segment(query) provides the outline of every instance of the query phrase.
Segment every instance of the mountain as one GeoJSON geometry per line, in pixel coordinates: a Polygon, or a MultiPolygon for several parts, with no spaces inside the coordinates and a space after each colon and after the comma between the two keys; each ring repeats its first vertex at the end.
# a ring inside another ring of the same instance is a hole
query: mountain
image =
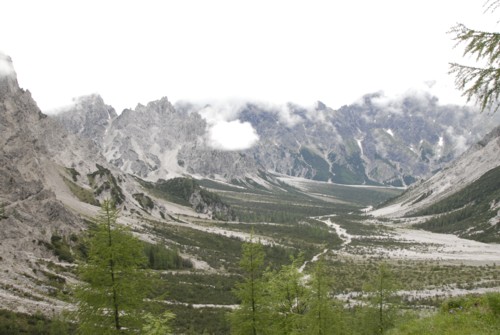
{"type": "Polygon", "coordinates": [[[451,233],[466,238],[487,242],[500,242],[500,127],[497,127],[465,152],[448,166],[427,180],[423,181],[411,186],[406,192],[383,207],[372,212],[371,215],[392,218],[410,218],[417,221],[417,227],[436,232],[451,233]]]}
{"type": "MultiPolygon", "coordinates": [[[[11,69],[9,74],[0,74],[0,202],[3,212],[0,221],[2,228],[0,232],[0,247],[1,259],[0,266],[2,273],[0,294],[3,306],[14,309],[27,308],[26,302],[31,300],[34,305],[43,306],[47,301],[40,298],[47,291],[38,283],[45,282],[53,271],[48,268],[48,261],[54,258],[53,253],[46,246],[51,245],[51,236],[69,235],[83,228],[83,222],[76,214],[69,210],[58,200],[55,192],[49,185],[49,180],[56,166],[53,161],[63,159],[64,153],[55,154],[59,148],[64,147],[65,131],[40,112],[30,93],[19,88],[11,59],[0,53],[0,62],[11,69]],[[40,299],[38,303],[33,301],[40,299]]],[[[58,305],[53,300],[50,305],[58,305]]]]}
{"type": "Polygon", "coordinates": [[[255,103],[244,103],[234,106],[224,122],[234,122],[251,126],[259,139],[253,146],[242,150],[225,150],[211,144],[211,133],[220,120],[210,120],[206,115],[212,113],[227,114],[226,110],[217,110],[218,106],[199,106],[185,101],[174,106],[165,98],[125,110],[119,115],[114,115],[100,97],[94,95],[77,99],[75,106],[54,117],[61,121],[71,133],[83,136],[101,145],[103,154],[110,163],[124,171],[152,181],[186,175],[231,181],[244,179],[249,176],[256,179],[263,172],[345,184],[406,186],[420,179],[428,177],[445,166],[500,122],[499,118],[477,113],[466,107],[438,104],[437,98],[425,93],[412,92],[398,98],[390,99],[379,93],[366,95],[357,103],[334,110],[319,102],[311,110],[292,104],[280,107],[255,103]]]}
{"type": "Polygon", "coordinates": [[[206,122],[199,114],[175,109],[166,98],[151,102],[145,106],[139,104],[134,110],[126,109],[118,116],[110,120],[109,107],[105,105],[100,97],[90,96],[80,98],[76,106],[55,116],[63,125],[73,124],[66,129],[74,134],[79,134],[103,146],[103,153],[110,163],[124,171],[149,180],[165,179],[190,174],[194,175],[199,174],[207,176],[224,173],[225,177],[239,176],[247,172],[256,170],[252,161],[246,160],[240,164],[236,163],[241,154],[221,151],[211,150],[205,143],[206,122]],[[103,132],[99,125],[109,124],[103,132]],[[79,124],[72,123],[75,120],[82,120],[79,124]],[[102,131],[94,131],[95,125],[102,131]]]}
{"type": "MultiPolygon", "coordinates": [[[[116,118],[116,113],[96,95],[75,102],[75,113],[60,119],[49,117],[41,112],[30,93],[19,87],[11,58],[0,53],[0,152],[0,273],[0,308],[31,313],[38,311],[49,314],[67,308],[61,287],[76,280],[74,272],[74,258],[82,244],[80,239],[87,228],[89,219],[98,213],[100,200],[113,199],[120,211],[119,223],[133,226],[138,232],[143,229],[140,223],[144,217],[154,220],[181,213],[204,218],[234,219],[231,210],[218,196],[202,188],[194,181],[186,179],[178,180],[178,184],[190,186],[181,189],[184,197],[182,205],[177,206],[169,199],[164,199],[166,195],[176,195],[179,189],[166,184],[146,183],[135,176],[128,175],[108,162],[102,154],[102,142],[92,141],[108,131],[109,121],[116,118]]],[[[122,113],[122,121],[127,113],[122,113]]]]}

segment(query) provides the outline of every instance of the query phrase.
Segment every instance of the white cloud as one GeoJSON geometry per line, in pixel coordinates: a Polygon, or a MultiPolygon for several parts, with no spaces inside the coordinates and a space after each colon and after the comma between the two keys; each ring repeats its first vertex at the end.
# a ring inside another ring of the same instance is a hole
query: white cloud
{"type": "MultiPolygon", "coordinates": [[[[301,117],[293,112],[292,107],[289,103],[284,104],[260,101],[249,99],[250,100],[232,98],[224,101],[219,100],[196,102],[193,110],[198,112],[207,122],[209,125],[217,123],[221,121],[231,121],[238,120],[238,118],[243,109],[248,106],[248,104],[254,105],[258,108],[265,111],[276,113],[279,121],[291,127],[304,120],[301,117]]],[[[313,107],[303,107],[309,110],[313,107]]]]}
{"type": "Polygon", "coordinates": [[[199,113],[209,124],[214,123],[221,121],[229,121],[237,119],[238,115],[247,102],[240,100],[233,99],[229,99],[225,101],[213,101],[201,103],[197,103],[195,107],[199,113]],[[205,107],[200,108],[200,105],[205,105],[205,107]]]}
{"type": "Polygon", "coordinates": [[[210,126],[208,136],[209,138],[208,145],[215,149],[231,151],[248,149],[258,142],[259,137],[255,130],[250,123],[246,122],[242,123],[240,120],[228,121],[220,120],[210,126]]]}
{"type": "MultiPolygon", "coordinates": [[[[431,104],[440,103],[441,99],[436,95],[438,94],[433,88],[437,82],[434,80],[430,81],[422,82],[421,85],[402,91],[380,91],[378,96],[372,98],[371,101],[375,106],[386,110],[395,114],[402,114],[403,112],[405,100],[409,98],[413,101],[413,104],[418,103],[422,109],[431,104]]],[[[355,103],[362,104],[364,100],[360,99],[355,103]]]]}
{"type": "Polygon", "coordinates": [[[469,146],[468,142],[467,144],[467,139],[464,135],[456,134],[454,129],[452,126],[448,126],[450,127],[447,127],[446,132],[449,137],[453,143],[454,144],[455,152],[457,155],[462,153],[466,151],[469,146]]]}
{"type": "Polygon", "coordinates": [[[14,68],[12,62],[9,57],[4,54],[0,51],[0,76],[11,76],[15,74],[14,68]]]}
{"type": "Polygon", "coordinates": [[[208,123],[208,128],[206,136],[208,146],[220,150],[231,151],[244,150],[250,148],[258,142],[259,137],[256,131],[249,122],[242,122],[237,119],[239,114],[246,104],[245,100],[231,99],[226,101],[207,101],[195,103],[192,108],[192,112],[198,112],[201,116],[208,123]]]}

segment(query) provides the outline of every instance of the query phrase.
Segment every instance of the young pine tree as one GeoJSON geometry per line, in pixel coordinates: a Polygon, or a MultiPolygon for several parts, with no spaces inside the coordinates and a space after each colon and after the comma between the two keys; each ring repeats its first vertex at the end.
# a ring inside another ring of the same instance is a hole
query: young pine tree
{"type": "Polygon", "coordinates": [[[333,281],[326,270],[324,258],[320,258],[314,265],[313,271],[311,275],[310,294],[308,301],[309,305],[309,309],[306,316],[306,330],[305,334],[318,335],[345,334],[341,307],[336,307],[334,299],[330,296],[333,286],[333,281]]]}
{"type": "Polygon", "coordinates": [[[243,244],[242,258],[239,264],[244,271],[245,278],[242,282],[237,284],[234,293],[241,302],[239,308],[233,311],[229,316],[231,327],[231,333],[237,335],[255,335],[265,333],[266,327],[266,318],[267,312],[265,306],[265,285],[263,279],[264,253],[261,243],[256,243],[252,241],[243,244]]]}
{"type": "Polygon", "coordinates": [[[79,334],[118,334],[138,332],[141,327],[142,308],[149,281],[143,269],[146,262],[142,243],[127,230],[124,226],[116,224],[118,212],[111,201],[105,200],[102,205],[100,212],[94,220],[95,225],[89,243],[88,263],[79,267],[80,278],[86,283],[78,287],[75,294],[78,301],[79,334]]]}
{"type": "Polygon", "coordinates": [[[283,335],[304,333],[304,316],[308,307],[307,299],[309,294],[308,288],[305,284],[303,278],[303,274],[298,271],[303,261],[303,256],[292,260],[292,264],[288,265],[283,265],[279,272],[266,272],[266,276],[268,285],[268,302],[270,320],[268,334],[283,334],[283,335]]]}
{"type": "Polygon", "coordinates": [[[394,325],[395,313],[396,311],[393,305],[389,303],[390,298],[393,296],[396,289],[396,285],[393,274],[387,264],[380,263],[377,276],[369,283],[364,288],[371,293],[371,308],[366,309],[367,314],[364,321],[365,325],[365,329],[371,329],[371,334],[383,334],[388,329],[394,325]]]}

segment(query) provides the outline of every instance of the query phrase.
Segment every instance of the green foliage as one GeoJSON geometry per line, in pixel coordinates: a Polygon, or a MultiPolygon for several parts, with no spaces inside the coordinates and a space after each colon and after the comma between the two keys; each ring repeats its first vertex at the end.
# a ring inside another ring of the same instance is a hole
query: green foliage
{"type": "Polygon", "coordinates": [[[500,293],[491,293],[481,296],[472,296],[453,298],[443,303],[440,311],[435,315],[428,317],[415,319],[409,322],[401,323],[395,328],[388,332],[389,335],[432,335],[436,334],[451,335],[457,334],[466,335],[473,335],[477,334],[488,335],[498,334],[500,327],[500,316],[498,313],[498,306],[500,299],[500,293]]]}
{"type": "Polygon", "coordinates": [[[92,205],[98,206],[99,202],[95,199],[93,191],[84,188],[71,181],[67,178],[66,177],[62,177],[63,180],[73,194],[74,195],[81,201],[92,205]]]}
{"type": "Polygon", "coordinates": [[[181,305],[174,305],[170,307],[177,317],[173,321],[173,327],[176,334],[196,335],[203,334],[221,335],[230,333],[230,326],[226,316],[227,309],[221,308],[195,308],[191,305],[187,306],[181,305]]]}
{"type": "Polygon", "coordinates": [[[59,260],[64,261],[71,263],[74,261],[74,258],[71,251],[70,246],[67,240],[64,238],[58,235],[52,235],[51,239],[51,243],[53,247],[54,253],[58,256],[59,260]]]}
{"type": "Polygon", "coordinates": [[[265,288],[263,279],[264,251],[260,244],[252,241],[248,243],[244,243],[240,265],[244,271],[244,278],[243,282],[237,284],[234,293],[237,298],[241,301],[239,308],[230,313],[231,330],[232,334],[260,334],[265,332],[268,315],[265,307],[264,292],[265,288]]]}
{"type": "Polygon", "coordinates": [[[394,325],[395,313],[394,305],[390,304],[389,301],[395,291],[396,287],[392,271],[390,269],[386,263],[380,263],[377,276],[370,280],[365,287],[365,290],[372,293],[370,296],[371,307],[368,311],[367,315],[368,317],[365,322],[365,331],[368,327],[373,334],[382,334],[394,325]]]}
{"type": "Polygon", "coordinates": [[[75,325],[69,322],[63,318],[58,316],[52,319],[50,319],[38,312],[31,315],[0,309],[0,335],[34,334],[40,334],[61,335],[76,334],[75,325]]]}
{"type": "Polygon", "coordinates": [[[159,236],[168,240],[174,241],[179,247],[182,252],[199,254],[199,258],[207,263],[212,267],[218,269],[222,267],[226,267],[230,271],[236,270],[242,243],[241,240],[224,236],[219,236],[212,234],[203,232],[185,227],[177,227],[170,225],[158,223],[153,227],[153,232],[159,236]],[[204,250],[200,254],[199,250],[204,250]]]}
{"type": "Polygon", "coordinates": [[[488,171],[478,179],[460,191],[412,215],[416,216],[420,216],[444,213],[458,209],[473,203],[477,205],[478,204],[486,203],[488,206],[491,201],[498,199],[500,195],[500,166],[488,171]]]}
{"type": "Polygon", "coordinates": [[[78,287],[75,293],[78,303],[78,310],[79,330],[81,334],[114,334],[126,332],[133,332],[141,328],[142,308],[150,281],[143,269],[146,262],[144,255],[143,244],[127,230],[124,226],[116,224],[118,213],[111,201],[105,200],[100,212],[94,221],[95,226],[90,241],[88,260],[87,264],[82,264],[79,268],[80,277],[87,283],[78,287]]]}
{"type": "Polygon", "coordinates": [[[477,180],[460,191],[422,210],[412,214],[412,216],[419,216],[441,214],[416,226],[436,232],[449,233],[454,233],[462,237],[474,239],[486,242],[496,242],[500,241],[500,234],[499,227],[493,226],[488,222],[492,217],[496,216],[496,211],[491,209],[491,204],[496,202],[500,197],[500,167],[496,167],[486,173],[477,180]]]}
{"type": "Polygon", "coordinates": [[[431,190],[426,192],[425,192],[421,194],[418,198],[411,203],[413,205],[423,200],[432,194],[434,192],[431,190]]]}
{"type": "Polygon", "coordinates": [[[344,326],[340,314],[339,308],[335,305],[335,301],[329,296],[333,288],[333,279],[328,273],[322,256],[314,265],[312,273],[309,294],[309,309],[306,315],[305,333],[313,335],[314,334],[320,335],[327,334],[341,334],[344,326]]]}
{"type": "Polygon", "coordinates": [[[186,206],[192,206],[191,201],[193,194],[197,193],[202,201],[194,208],[197,212],[201,212],[204,206],[211,208],[214,214],[214,219],[227,220],[232,220],[235,216],[227,204],[223,202],[221,198],[215,193],[202,188],[198,182],[192,178],[185,178],[179,177],[167,180],[160,179],[155,183],[153,183],[138,179],[142,186],[156,196],[164,199],[173,202],[186,206]]]}
{"type": "Polygon", "coordinates": [[[401,193],[400,189],[381,187],[363,188],[344,185],[325,183],[319,183],[312,181],[305,181],[300,187],[304,189],[304,193],[287,185],[279,185],[271,190],[264,190],[235,189],[225,185],[220,186],[214,182],[202,181],[203,184],[217,190],[223,190],[220,195],[224,202],[231,206],[239,220],[243,222],[267,222],[293,224],[299,222],[309,217],[328,215],[334,213],[340,214],[355,211],[362,206],[375,205],[401,193]],[[314,197],[310,194],[323,195],[314,197]]]}
{"type": "Polygon", "coordinates": [[[272,271],[267,271],[265,275],[266,279],[267,293],[267,297],[268,301],[267,306],[270,321],[266,331],[271,334],[296,334],[304,332],[304,316],[308,308],[308,290],[303,281],[303,274],[299,272],[299,268],[303,261],[303,256],[296,259],[292,259],[292,265],[283,265],[278,272],[272,271]]]}
{"type": "Polygon", "coordinates": [[[164,292],[168,290],[168,298],[174,301],[178,301],[188,304],[204,304],[227,305],[233,305],[239,302],[232,292],[237,282],[241,281],[241,276],[232,274],[222,273],[211,273],[191,271],[189,272],[167,272],[161,274],[161,280],[157,281],[153,291],[152,297],[161,296],[164,292]]]}
{"type": "Polygon", "coordinates": [[[144,319],[144,324],[142,328],[141,334],[146,335],[167,335],[172,334],[171,321],[176,317],[172,312],[166,311],[161,316],[155,316],[149,313],[145,314],[144,319]]]}
{"type": "MultiPolygon", "coordinates": [[[[487,32],[471,29],[462,24],[456,24],[451,31],[457,44],[465,44],[464,55],[476,56],[476,61],[486,61],[486,67],[468,66],[456,63],[450,63],[450,73],[455,74],[455,85],[469,101],[474,98],[479,105],[482,111],[490,109],[495,113],[500,107],[500,33],[494,32],[487,32]]],[[[493,2],[490,8],[496,9],[500,3],[498,0],[493,2]]]]}
{"type": "Polygon", "coordinates": [[[189,201],[192,195],[195,191],[200,189],[200,187],[196,180],[189,178],[185,178],[180,177],[167,180],[159,179],[156,183],[148,182],[143,180],[139,180],[142,186],[151,191],[157,196],[162,198],[168,201],[174,202],[182,205],[189,206],[191,205],[189,201]]]}
{"type": "Polygon", "coordinates": [[[144,243],[144,250],[146,257],[148,261],[148,268],[157,270],[180,269],[192,268],[193,267],[192,263],[188,260],[181,257],[177,249],[172,250],[168,249],[163,245],[156,244],[144,243]]]}
{"type": "Polygon", "coordinates": [[[94,195],[101,195],[104,191],[109,191],[112,201],[116,204],[121,204],[125,200],[125,196],[123,192],[116,179],[110,170],[96,163],[97,171],[87,175],[90,184],[94,189],[94,195]]]}
{"type": "Polygon", "coordinates": [[[241,231],[250,233],[252,230],[257,234],[271,237],[279,243],[286,246],[295,247],[299,246],[299,249],[304,252],[306,257],[312,257],[325,247],[333,248],[337,248],[342,244],[342,240],[338,237],[336,233],[330,229],[324,223],[317,220],[310,219],[296,224],[257,224],[235,223],[225,223],[218,226],[236,231],[241,231]]]}

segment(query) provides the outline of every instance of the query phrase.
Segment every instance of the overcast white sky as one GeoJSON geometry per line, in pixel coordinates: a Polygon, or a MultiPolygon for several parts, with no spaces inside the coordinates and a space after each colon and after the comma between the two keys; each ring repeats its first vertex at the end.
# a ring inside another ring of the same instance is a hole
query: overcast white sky
{"type": "Polygon", "coordinates": [[[458,60],[460,53],[452,50],[453,44],[447,31],[459,21],[473,28],[498,31],[499,11],[484,14],[483,0],[381,0],[319,1],[270,0],[228,1],[216,0],[142,1],[46,1],[0,0],[0,49],[12,57],[21,87],[29,89],[43,111],[69,104],[74,97],[92,93],[100,93],[107,104],[113,105],[117,111],[166,96],[173,102],[180,100],[199,100],[249,99],[278,103],[291,101],[308,106],[319,100],[334,108],[351,103],[366,93],[383,90],[390,94],[424,86],[424,82],[437,81],[432,89],[442,102],[460,102],[458,92],[453,89],[453,78],[447,74],[449,61],[458,60]]]}

